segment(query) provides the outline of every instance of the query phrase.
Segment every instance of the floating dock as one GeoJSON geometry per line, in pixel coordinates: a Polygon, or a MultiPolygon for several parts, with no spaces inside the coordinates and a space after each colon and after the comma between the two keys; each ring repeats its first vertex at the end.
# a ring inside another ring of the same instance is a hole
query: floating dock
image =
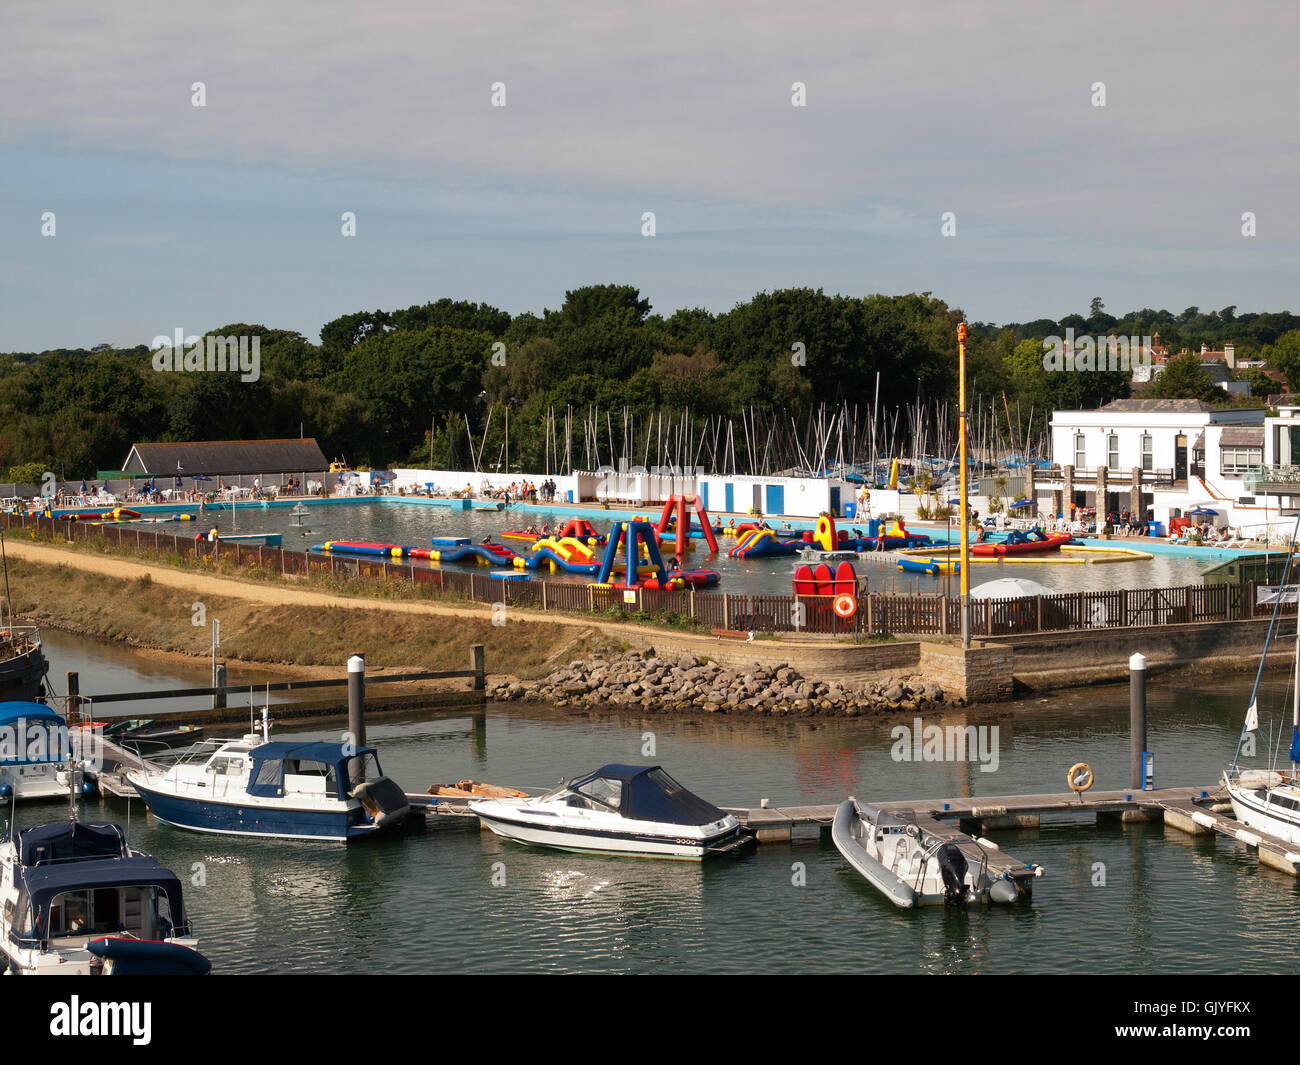
{"type": "MultiPolygon", "coordinates": [[[[1043,815],[1089,814],[1126,823],[1162,821],[1166,826],[1193,835],[1217,834],[1254,848],[1261,864],[1300,878],[1300,845],[1244,826],[1232,816],[1218,785],[1204,787],[1090,792],[1079,795],[1071,792],[1009,796],[967,797],[937,800],[871,802],[878,808],[895,813],[911,811],[920,827],[959,844],[975,838],[987,849],[990,842],[976,836],[990,831],[1039,827],[1043,815]]],[[[725,808],[756,835],[760,843],[819,838],[823,831],[828,832],[838,804],[787,807],[725,808]]],[[[1019,869],[1024,864],[1003,855],[990,861],[997,871],[1019,869]]]]}

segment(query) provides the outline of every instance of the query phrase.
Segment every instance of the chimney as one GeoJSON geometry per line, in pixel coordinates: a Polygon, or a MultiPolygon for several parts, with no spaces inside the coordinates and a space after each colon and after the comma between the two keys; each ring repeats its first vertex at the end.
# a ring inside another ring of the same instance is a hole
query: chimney
{"type": "Polygon", "coordinates": [[[1233,341],[1229,340],[1225,342],[1224,349],[1225,361],[1230,368],[1235,369],[1235,350],[1233,341]]]}

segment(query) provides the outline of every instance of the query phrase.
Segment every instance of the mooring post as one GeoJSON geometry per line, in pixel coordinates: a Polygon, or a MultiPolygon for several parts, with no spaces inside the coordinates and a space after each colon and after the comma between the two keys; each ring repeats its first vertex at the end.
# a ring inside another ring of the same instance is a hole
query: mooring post
{"type": "Polygon", "coordinates": [[[485,691],[486,684],[484,645],[471,645],[470,651],[471,667],[474,671],[473,686],[473,691],[485,691]]]}
{"type": "MultiPolygon", "coordinates": [[[[364,695],[365,682],[364,677],[365,668],[364,655],[355,654],[348,659],[347,665],[348,683],[348,735],[347,742],[355,749],[365,746],[364,695]]],[[[351,785],[359,784],[363,779],[363,760],[358,756],[350,759],[348,763],[348,772],[351,785]]]]}
{"type": "Polygon", "coordinates": [[[1134,653],[1129,659],[1130,680],[1131,779],[1129,788],[1140,791],[1145,787],[1144,774],[1144,760],[1147,756],[1146,713],[1146,657],[1140,653],[1134,653]]]}
{"type": "Polygon", "coordinates": [[[354,654],[347,661],[348,683],[348,730],[356,747],[365,746],[365,723],[364,719],[365,701],[365,668],[364,655],[354,654]]]}
{"type": "Polygon", "coordinates": [[[79,714],[79,672],[69,670],[66,674],[66,690],[67,694],[66,713],[70,716],[79,714]]]}
{"type": "Polygon", "coordinates": [[[227,667],[223,661],[215,664],[213,675],[213,685],[214,689],[212,705],[213,710],[225,709],[227,705],[227,696],[225,690],[227,686],[227,667]]]}

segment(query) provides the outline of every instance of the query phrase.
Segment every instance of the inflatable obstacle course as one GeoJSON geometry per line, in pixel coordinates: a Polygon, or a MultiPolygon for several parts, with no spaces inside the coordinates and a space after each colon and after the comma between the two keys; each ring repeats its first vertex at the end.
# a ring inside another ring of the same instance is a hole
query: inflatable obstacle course
{"type": "Polygon", "coordinates": [[[684,555],[689,546],[689,539],[692,533],[690,513],[692,509],[699,520],[699,533],[708,545],[711,553],[717,553],[719,549],[716,537],[701,498],[697,495],[690,496],[673,494],[668,497],[660,517],[654,528],[658,539],[663,540],[673,524],[675,551],[679,557],[684,555]]]}

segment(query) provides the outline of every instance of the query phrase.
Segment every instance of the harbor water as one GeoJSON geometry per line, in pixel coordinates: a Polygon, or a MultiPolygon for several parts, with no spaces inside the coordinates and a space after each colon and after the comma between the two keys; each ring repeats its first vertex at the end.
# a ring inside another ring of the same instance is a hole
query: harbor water
{"type": "MultiPolygon", "coordinates": [[[[1300,888],[1293,878],[1259,867],[1253,853],[1237,843],[1185,836],[1158,824],[1123,827],[1085,816],[991,836],[1012,856],[1046,866],[1029,902],[990,909],[898,911],[851,870],[827,840],[761,846],[752,857],[698,864],[581,856],[519,847],[478,832],[419,830],[347,846],[203,835],[157,824],[136,800],[129,808],[131,841],[182,875],[201,947],[219,973],[488,973],[515,972],[666,973],[1145,973],[1276,972],[1278,950],[1292,943],[1300,888]]],[[[979,763],[897,761],[893,728],[913,718],[796,721],[591,715],[510,704],[469,712],[372,718],[367,731],[387,773],[409,792],[464,778],[539,789],[609,762],[655,762],[715,804],[738,806],[831,803],[851,794],[867,800],[1064,791],[1067,767],[1087,760],[1104,790],[1128,784],[1128,689],[1117,686],[933,718],[925,723],[996,725],[996,771],[984,772],[979,763]]],[[[1248,700],[1249,679],[1167,678],[1151,683],[1148,738],[1160,785],[1212,785],[1232,752],[1248,700]]],[[[47,642],[53,678],[79,669],[83,692],[203,683],[207,666],[164,667],[135,653],[54,633],[47,642]]],[[[1290,725],[1282,676],[1268,679],[1260,705],[1263,730],[1290,725]]],[[[81,807],[82,819],[128,821],[125,801],[89,799],[81,807]]],[[[65,817],[58,802],[16,806],[19,825],[65,817]]],[[[343,722],[333,728],[275,730],[278,736],[338,739],[343,722]]]]}

